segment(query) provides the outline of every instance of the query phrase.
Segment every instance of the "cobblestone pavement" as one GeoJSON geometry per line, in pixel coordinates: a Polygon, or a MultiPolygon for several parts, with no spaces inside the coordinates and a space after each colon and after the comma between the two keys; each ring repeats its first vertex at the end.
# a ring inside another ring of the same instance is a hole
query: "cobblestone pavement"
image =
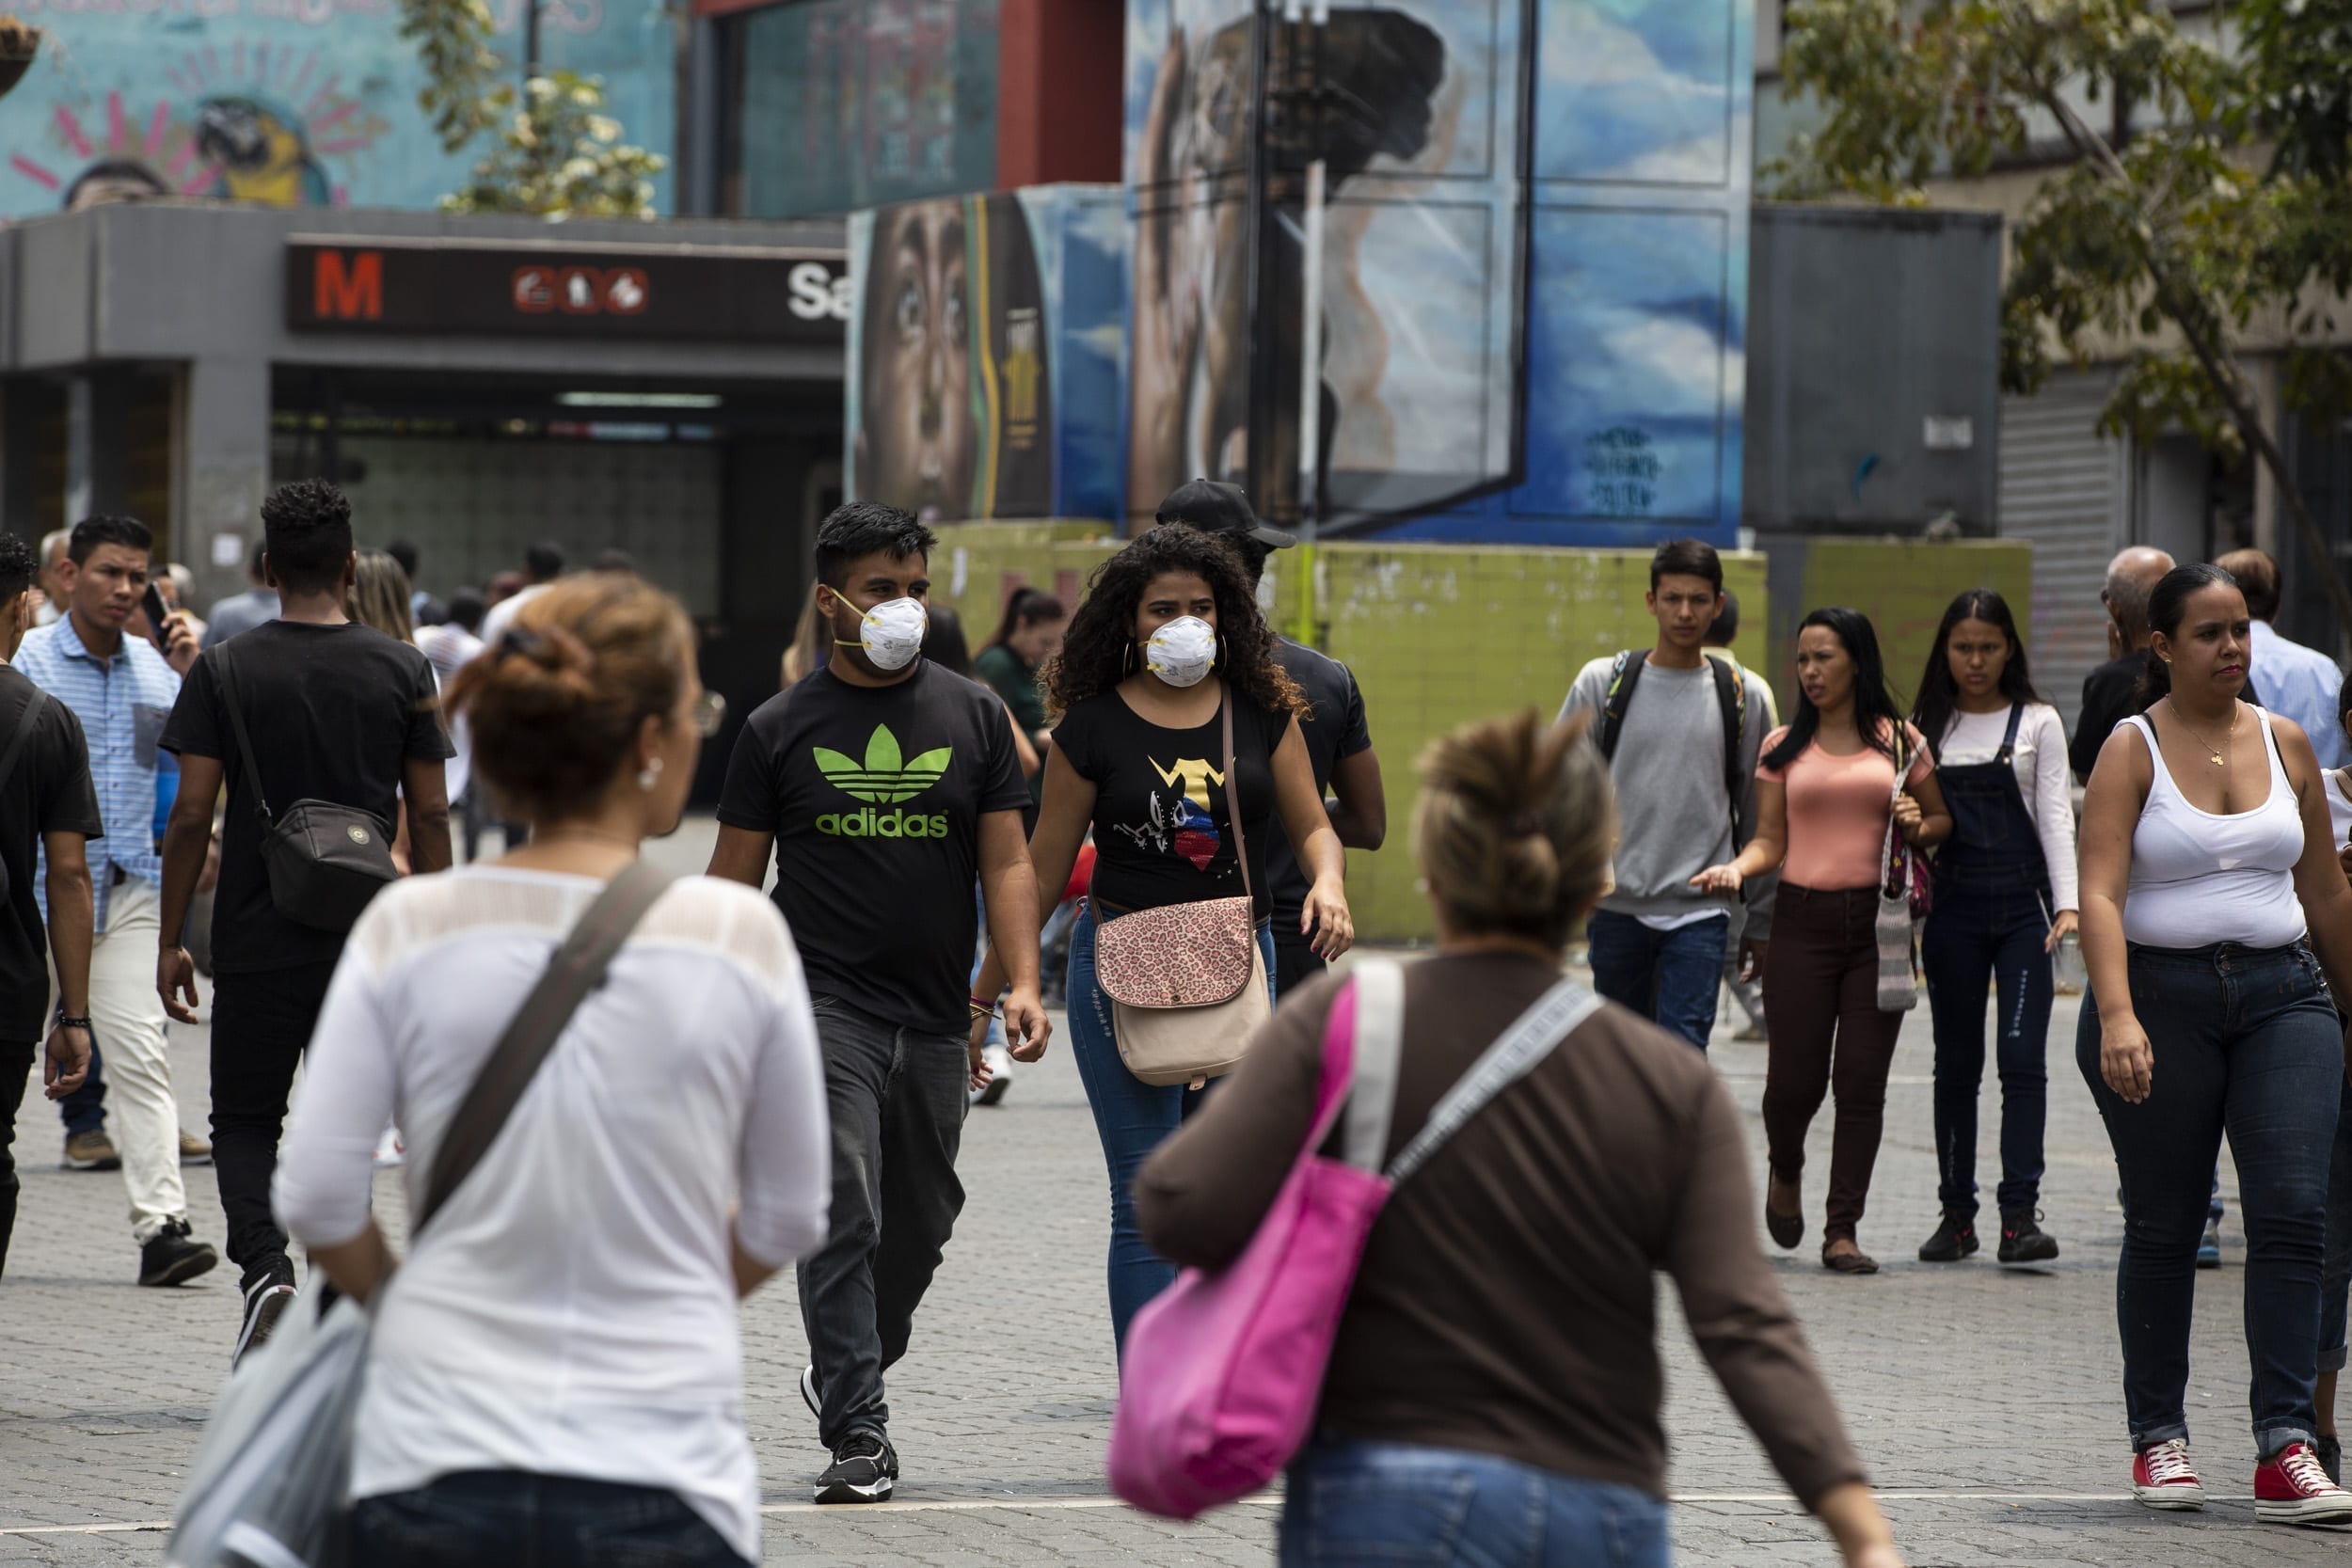
{"type": "MultiPolygon", "coordinates": [[[[1809,1246],[1775,1259],[1916,1568],[2004,1564],[2261,1565],[2344,1560],[2352,1541],[2253,1525],[2239,1305],[2243,1255],[2226,1160],[2225,1270],[2201,1275],[2190,1405],[2205,1477],[2217,1500],[2203,1516],[2151,1516],[2129,1502],[2111,1278],[2120,1230],[2111,1157],[2071,1055],[2075,1008],[2062,998],[2055,1023],[2046,1222],[2066,1249],[2054,1266],[2005,1271],[1986,1259],[1940,1268],[1909,1260],[1935,1219],[1926,1012],[1908,1020],[1889,1095],[1888,1132],[1862,1239],[1885,1266],[1873,1279],[1828,1275],[1809,1246]]],[[[1277,1510],[1261,1500],[1184,1528],[1139,1517],[1106,1499],[1100,1463],[1114,1387],[1102,1273],[1106,1223],[1102,1161],[1076,1073],[1059,1050],[1019,1076],[1004,1106],[974,1115],[961,1164],[971,1198],[906,1360],[890,1382],[906,1479],[888,1508],[817,1512],[803,1484],[823,1460],[794,1386],[804,1346],[787,1277],[747,1305],[745,1334],[753,1429],[767,1489],[769,1561],[830,1565],[1211,1564],[1269,1564],[1277,1510]]],[[[136,1290],[119,1177],[58,1171],[59,1127],[48,1103],[32,1098],[18,1121],[24,1210],[0,1298],[0,1563],[157,1563],[167,1518],[235,1331],[237,1293],[227,1268],[178,1291],[136,1290]]],[[[1689,1347],[1665,1289],[1676,1541],[1684,1563],[1832,1564],[1836,1555],[1779,1483],[1689,1347]]],[[[1714,1056],[1743,1109],[1760,1180],[1762,1046],[1730,1042],[1724,1025],[1714,1056]]],[[[205,1128],[206,1036],[191,1028],[173,1034],[183,1124],[205,1128]]],[[[222,1228],[211,1170],[186,1172],[198,1233],[217,1243],[222,1228]]],[[[1817,1235],[1829,1127],[1816,1126],[1808,1240],[1817,1235]]],[[[1982,1171],[1994,1174],[1996,1090],[1987,1095],[1982,1171]]],[[[389,1179],[378,1182],[379,1209],[396,1220],[400,1199],[389,1179]]],[[[671,851],[681,864],[699,864],[691,835],[671,851]]]]}

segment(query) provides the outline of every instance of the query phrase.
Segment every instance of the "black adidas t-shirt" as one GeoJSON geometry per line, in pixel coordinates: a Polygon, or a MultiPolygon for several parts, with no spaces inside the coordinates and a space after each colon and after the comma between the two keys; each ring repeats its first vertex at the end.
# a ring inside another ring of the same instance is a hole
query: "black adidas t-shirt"
{"type": "MultiPolygon", "coordinates": [[[[1078,774],[1097,785],[1092,830],[1098,856],[1091,891],[1124,911],[1236,896],[1245,891],[1233,845],[1226,765],[1221,760],[1221,714],[1193,731],[1164,728],[1141,718],[1114,689],[1074,705],[1053,734],[1054,742],[1078,774]]],[[[1257,915],[1266,919],[1274,906],[1264,856],[1277,816],[1272,759],[1292,721],[1288,713],[1270,713],[1235,694],[1233,718],[1244,823],[1257,915]]]]}
{"type": "Polygon", "coordinates": [[[796,938],[810,989],[901,1026],[961,1035],[978,928],[976,899],[978,817],[985,812],[1019,812],[1030,803],[1004,705],[991,689],[924,661],[910,678],[885,689],[852,686],[821,668],[755,711],[736,744],[717,816],[723,825],[775,836],[778,883],[773,896],[796,938]]]}

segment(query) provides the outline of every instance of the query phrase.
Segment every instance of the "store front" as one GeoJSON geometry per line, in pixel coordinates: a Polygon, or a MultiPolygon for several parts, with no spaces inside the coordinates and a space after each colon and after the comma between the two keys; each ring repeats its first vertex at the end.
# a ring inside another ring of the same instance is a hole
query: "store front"
{"type": "Polygon", "coordinates": [[[199,605],[239,589],[267,486],[298,477],[335,477],[351,494],[363,545],[407,537],[421,548],[421,586],[443,595],[518,566],[525,545],[554,538],[580,562],[615,548],[684,601],[706,629],[706,673],[741,713],[774,689],[776,662],[804,595],[810,536],[841,490],[845,264],[838,224],[547,223],[425,214],[289,212],[158,203],[103,208],[0,230],[0,510],[9,530],[33,538],[91,512],[129,511],[157,531],[160,554],[197,572],[199,605]]]}

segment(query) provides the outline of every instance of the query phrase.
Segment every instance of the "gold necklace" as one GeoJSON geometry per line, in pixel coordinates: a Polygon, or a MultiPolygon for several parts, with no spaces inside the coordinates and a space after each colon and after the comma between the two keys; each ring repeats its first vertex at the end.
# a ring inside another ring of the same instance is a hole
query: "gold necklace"
{"type": "MultiPolygon", "coordinates": [[[[2227,767],[2223,747],[2216,747],[2208,739],[2181,718],[2176,705],[2174,718],[2181,722],[2184,729],[2203,745],[2209,753],[2209,762],[2215,767],[2227,767]]],[[[2225,746],[2233,743],[2242,705],[2233,704],[2231,723],[2225,737],[2225,746]]]]}

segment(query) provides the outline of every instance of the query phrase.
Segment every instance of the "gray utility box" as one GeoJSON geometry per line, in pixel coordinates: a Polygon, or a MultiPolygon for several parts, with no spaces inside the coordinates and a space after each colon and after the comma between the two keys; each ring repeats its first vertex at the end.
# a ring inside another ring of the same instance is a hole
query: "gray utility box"
{"type": "Polygon", "coordinates": [[[1996,532],[2002,218],[1991,213],[1758,203],[1752,207],[1742,523],[1760,531],[1831,533],[1913,532],[1947,513],[1968,535],[1996,532]]]}

